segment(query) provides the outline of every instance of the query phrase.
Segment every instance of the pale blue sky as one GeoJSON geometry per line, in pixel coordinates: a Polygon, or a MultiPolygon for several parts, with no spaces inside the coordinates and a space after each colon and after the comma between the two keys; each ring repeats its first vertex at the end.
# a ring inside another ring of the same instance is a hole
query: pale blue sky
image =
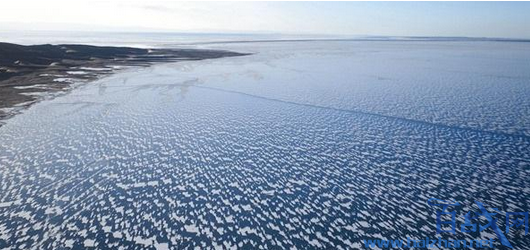
{"type": "Polygon", "coordinates": [[[0,15],[0,26],[4,29],[78,30],[145,31],[204,32],[268,32],[294,34],[370,35],[409,36],[454,36],[489,37],[530,38],[530,2],[524,2],[185,2],[154,0],[121,0],[111,1],[89,0],[74,1],[58,0],[42,1],[18,0],[2,2],[2,15],[0,15]]]}

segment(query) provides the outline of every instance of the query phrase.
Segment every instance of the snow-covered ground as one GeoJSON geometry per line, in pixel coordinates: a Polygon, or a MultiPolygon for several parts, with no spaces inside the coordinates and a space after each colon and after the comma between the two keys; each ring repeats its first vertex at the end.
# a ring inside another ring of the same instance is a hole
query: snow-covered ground
{"type": "MultiPolygon", "coordinates": [[[[239,247],[360,248],[363,239],[381,238],[396,239],[436,237],[435,208],[427,205],[428,198],[455,199],[472,210],[474,199],[504,212],[530,211],[530,43],[498,42],[370,41],[314,41],[310,42],[260,42],[202,45],[211,48],[256,53],[250,56],[157,65],[149,68],[133,68],[74,89],[71,93],[39,103],[0,126],[0,247],[27,248],[91,247],[104,248],[126,247],[140,249],[147,246],[157,249],[193,247],[222,249],[239,247]]],[[[513,245],[530,245],[530,237],[512,233],[509,238],[513,245]]],[[[477,238],[469,236],[455,236],[451,238],[477,238]]],[[[465,212],[460,210],[460,222],[465,212]]]]}

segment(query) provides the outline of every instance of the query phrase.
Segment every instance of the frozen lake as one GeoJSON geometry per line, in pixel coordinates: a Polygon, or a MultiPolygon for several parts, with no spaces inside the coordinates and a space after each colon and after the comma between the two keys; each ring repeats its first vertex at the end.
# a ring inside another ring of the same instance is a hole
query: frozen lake
{"type": "MultiPolygon", "coordinates": [[[[454,199],[473,210],[475,200],[505,212],[530,211],[530,43],[519,42],[351,41],[307,41],[303,42],[255,42],[200,45],[204,47],[254,53],[249,56],[200,61],[160,64],[147,68],[133,68],[74,89],[70,93],[37,104],[6,122],[0,129],[0,247],[33,248],[87,247],[108,248],[122,247],[164,249],[177,247],[222,248],[240,247],[255,248],[328,248],[349,249],[361,247],[363,239],[382,238],[432,237],[436,236],[435,209],[426,203],[429,198],[454,199]]],[[[530,236],[512,233],[508,237],[513,245],[530,245],[530,236]]],[[[492,231],[484,231],[481,238],[495,237],[492,231]]],[[[475,237],[479,234],[453,236],[457,238],[475,237]]],[[[463,209],[459,221],[463,222],[463,209]]]]}

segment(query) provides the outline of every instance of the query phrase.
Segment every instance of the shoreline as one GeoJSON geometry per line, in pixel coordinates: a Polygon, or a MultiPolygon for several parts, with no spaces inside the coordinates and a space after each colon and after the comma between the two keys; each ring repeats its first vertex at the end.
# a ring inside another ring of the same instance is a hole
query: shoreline
{"type": "Polygon", "coordinates": [[[47,97],[52,98],[56,95],[68,92],[74,83],[87,83],[115,73],[124,68],[137,67],[148,67],[155,63],[173,62],[193,60],[199,60],[248,55],[250,54],[221,50],[191,49],[145,49],[126,47],[114,47],[70,44],[52,45],[34,45],[26,46],[0,42],[0,126],[4,125],[6,120],[18,114],[25,109],[47,97]]]}

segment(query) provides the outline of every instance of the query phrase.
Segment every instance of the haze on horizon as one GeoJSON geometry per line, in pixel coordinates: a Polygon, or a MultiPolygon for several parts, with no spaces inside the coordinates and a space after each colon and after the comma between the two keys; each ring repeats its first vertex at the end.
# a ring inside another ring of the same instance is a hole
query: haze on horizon
{"type": "Polygon", "coordinates": [[[61,0],[41,1],[19,0],[3,2],[0,18],[0,31],[18,30],[122,31],[207,32],[274,33],[297,34],[410,36],[455,36],[478,37],[530,38],[530,2],[524,2],[187,2],[152,0],[106,1],[96,0],[71,1],[61,0]]]}

